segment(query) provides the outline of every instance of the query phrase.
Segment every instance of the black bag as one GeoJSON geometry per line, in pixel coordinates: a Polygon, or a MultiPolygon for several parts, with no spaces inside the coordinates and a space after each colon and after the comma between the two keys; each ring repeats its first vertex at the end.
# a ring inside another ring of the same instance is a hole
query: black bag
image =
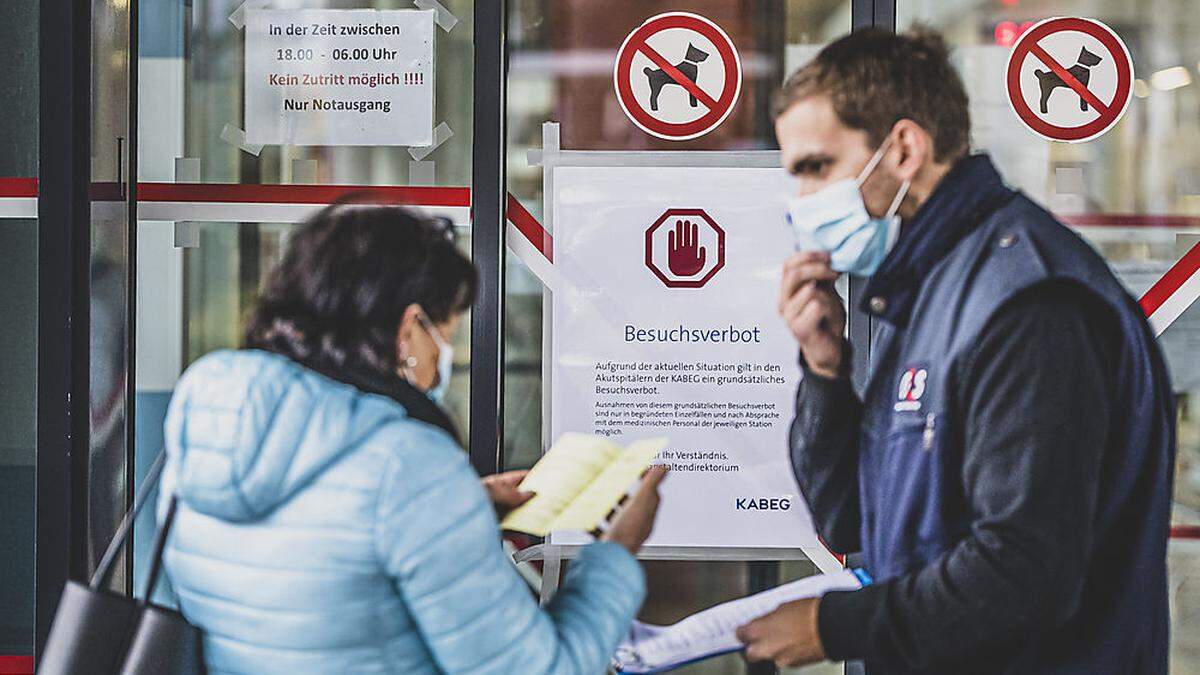
{"type": "Polygon", "coordinates": [[[89,584],[67,580],[37,671],[41,675],[199,675],[204,673],[200,630],[188,623],[180,612],[149,603],[161,571],[163,553],[177,507],[177,497],[172,496],[164,522],[156,534],[150,569],[141,601],[105,590],[121,549],[127,539],[133,523],[144,506],[163,469],[165,451],[157,459],[107,550],[89,584]]]}

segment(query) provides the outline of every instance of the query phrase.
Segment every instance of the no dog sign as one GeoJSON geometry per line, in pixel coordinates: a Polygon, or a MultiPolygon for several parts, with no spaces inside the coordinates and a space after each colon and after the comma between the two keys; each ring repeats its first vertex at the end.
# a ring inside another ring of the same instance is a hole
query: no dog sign
{"type": "Polygon", "coordinates": [[[628,35],[618,53],[614,69],[614,84],[621,107],[632,122],[648,133],[663,139],[682,141],[702,136],[718,126],[728,117],[737,100],[741,85],[740,59],[732,40],[719,26],[702,16],[684,12],[672,12],[652,17],[628,35]]]}
{"type": "Polygon", "coordinates": [[[1010,54],[1006,76],[1008,97],[1013,110],[1029,129],[1048,140],[1080,142],[1098,137],[1114,126],[1128,107],[1132,90],[1133,68],[1129,52],[1117,34],[1100,22],[1083,18],[1053,18],[1036,23],[1016,42],[1010,54]]]}

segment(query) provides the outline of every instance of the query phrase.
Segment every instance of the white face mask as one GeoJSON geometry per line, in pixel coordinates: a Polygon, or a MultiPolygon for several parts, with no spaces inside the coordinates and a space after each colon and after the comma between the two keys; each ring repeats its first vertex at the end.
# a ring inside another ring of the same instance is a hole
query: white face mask
{"type": "Polygon", "coordinates": [[[866,208],[861,191],[862,184],[878,165],[892,140],[890,135],[876,152],[857,178],[838,181],[813,194],[789,199],[788,219],[793,228],[799,248],[823,250],[831,253],[831,266],[835,271],[868,277],[875,272],[895,243],[899,236],[900,218],[896,213],[911,184],[909,180],[904,181],[884,217],[872,218],[866,208]]]}
{"type": "Polygon", "coordinates": [[[438,347],[438,383],[432,388],[426,392],[430,399],[439,404],[443,404],[445,396],[452,373],[453,361],[453,348],[428,317],[422,309],[418,317],[419,321],[438,347]]]}

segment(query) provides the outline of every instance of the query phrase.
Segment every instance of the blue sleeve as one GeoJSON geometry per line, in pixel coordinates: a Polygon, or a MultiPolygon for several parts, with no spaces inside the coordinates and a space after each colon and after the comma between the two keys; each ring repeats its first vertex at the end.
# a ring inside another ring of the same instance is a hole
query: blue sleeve
{"type": "Polygon", "coordinates": [[[406,435],[405,447],[397,449],[384,478],[377,515],[376,540],[380,557],[406,603],[427,646],[442,672],[451,673],[593,674],[604,671],[619,640],[625,635],[645,596],[645,579],[639,563],[617,544],[598,543],[587,546],[572,564],[556,597],[546,609],[540,608],[503,549],[498,524],[487,495],[465,455],[441,432],[423,429],[406,435]]]}

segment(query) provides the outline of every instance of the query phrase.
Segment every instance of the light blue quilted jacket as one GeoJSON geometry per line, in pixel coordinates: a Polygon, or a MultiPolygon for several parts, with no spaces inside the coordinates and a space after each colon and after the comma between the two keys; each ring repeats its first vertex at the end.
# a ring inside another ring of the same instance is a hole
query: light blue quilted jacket
{"type": "Polygon", "coordinates": [[[212,673],[493,673],[511,675],[602,673],[617,642],[624,635],[644,598],[644,575],[636,560],[616,544],[593,543],[572,566],[554,601],[542,610],[503,552],[494,510],[466,456],[443,430],[409,418],[400,404],[321,376],[285,358],[259,351],[219,352],[197,362],[182,376],[165,422],[168,459],[159,506],[160,518],[172,490],[181,498],[164,565],[187,618],[205,631],[206,658],[212,673]]]}

